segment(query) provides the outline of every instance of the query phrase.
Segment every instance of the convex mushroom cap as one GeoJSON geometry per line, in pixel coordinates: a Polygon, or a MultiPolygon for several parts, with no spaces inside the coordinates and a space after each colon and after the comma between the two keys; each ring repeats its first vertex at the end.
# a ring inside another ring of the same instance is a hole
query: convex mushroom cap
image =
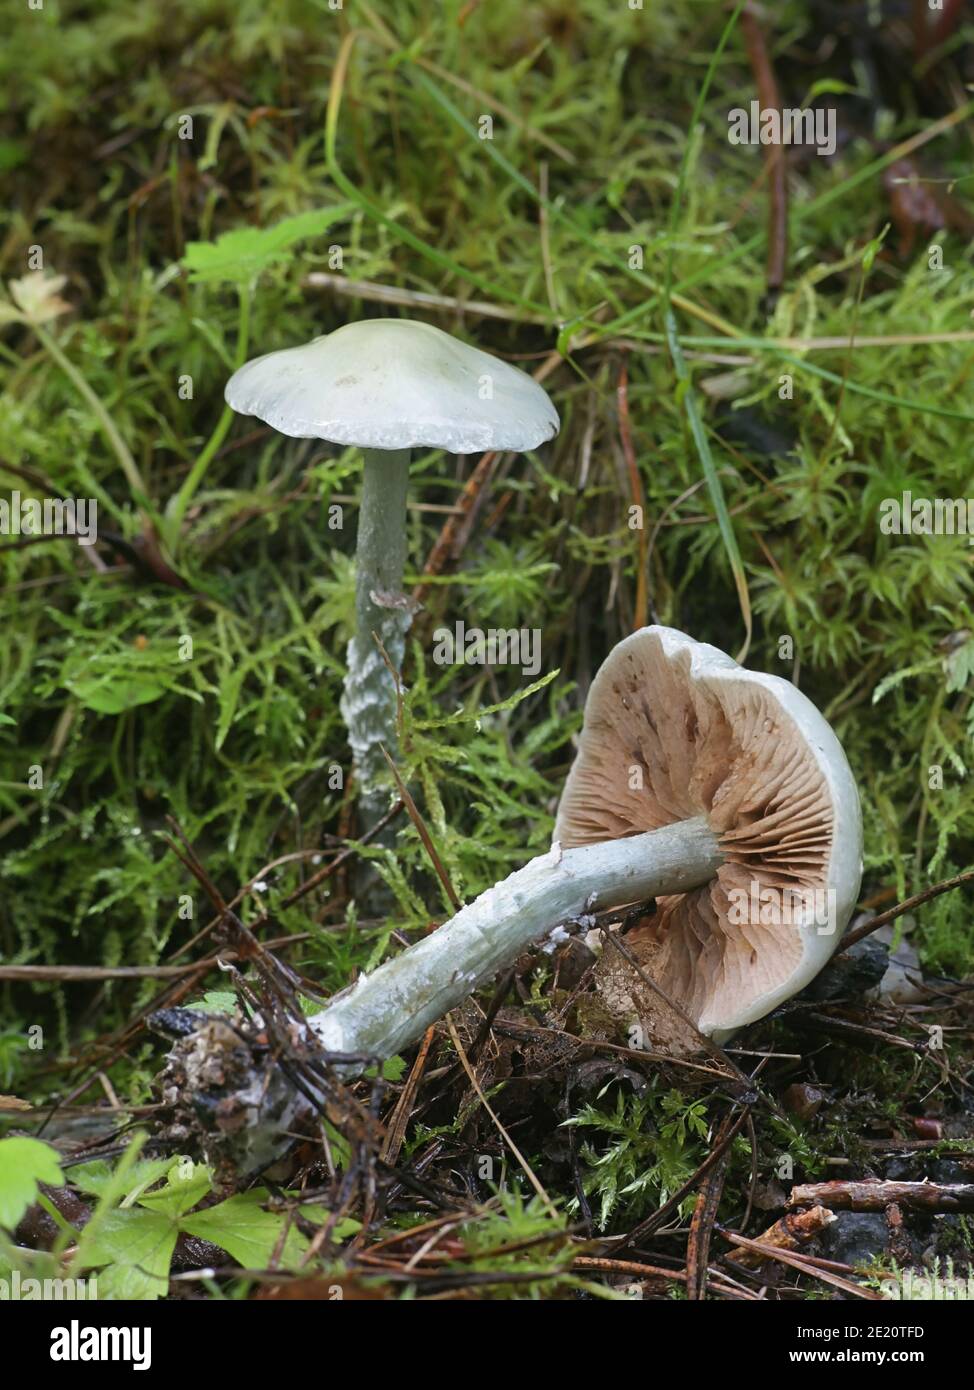
{"type": "Polygon", "coordinates": [[[238,413],[256,416],[287,436],[319,438],[367,449],[397,450],[423,446],[464,454],[489,450],[532,450],[558,432],[560,418],[546,393],[530,376],[426,323],[402,319],[375,319],[349,324],[299,347],[273,352],[253,359],[233,374],[225,389],[226,402],[238,413]]]}
{"type": "Polygon", "coordinates": [[[630,946],[642,936],[641,964],[704,1033],[720,1038],[764,1015],[803,988],[818,972],[836,947],[856,901],[862,873],[862,824],[857,788],[842,747],[824,717],[796,687],[784,679],[743,669],[724,653],[672,629],[654,625],[619,642],[597,673],[588,696],[579,748],[559,806],[554,838],[565,848],[625,837],[702,814],[717,836],[724,860],[711,883],[687,893],[658,899],[656,916],[625,936],[630,946]]]}

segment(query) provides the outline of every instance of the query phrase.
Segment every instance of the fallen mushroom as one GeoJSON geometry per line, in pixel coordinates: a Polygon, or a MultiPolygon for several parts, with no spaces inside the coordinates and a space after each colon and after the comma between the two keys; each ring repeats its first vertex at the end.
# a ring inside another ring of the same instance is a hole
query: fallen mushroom
{"type": "MultiPolygon", "coordinates": [[[[591,928],[594,912],[657,900],[660,910],[649,926],[626,937],[635,946],[642,930],[649,943],[648,970],[702,1032],[720,1037],[765,1014],[805,985],[833,951],[856,898],[861,872],[861,817],[855,783],[835,734],[807,698],[785,680],[744,670],[723,653],[669,628],[648,627],[623,640],[610,654],[591,685],[579,750],[560,804],[552,849],[491,888],[428,936],[359,980],[301,1025],[301,1048],[323,1047],[343,1077],[361,1073],[364,1058],[385,1058],[400,1052],[529,946],[591,928]],[[789,921],[732,921],[733,894],[742,892],[749,908],[756,882],[760,890],[825,890],[832,895],[826,931],[815,919],[815,902],[799,894],[796,915],[789,921]]],[[[175,1048],[183,1084],[207,1093],[193,1104],[194,1113],[224,1116],[223,1137],[242,1168],[273,1151],[273,1136],[295,1126],[309,1099],[283,1096],[280,1083],[241,1068],[240,1030],[225,1042],[234,1059],[234,1104],[213,1095],[212,1078],[223,1074],[201,1029],[175,1048]]]]}
{"type": "MultiPolygon", "coordinates": [[[[686,894],[660,897],[654,918],[626,935],[627,948],[664,992],[687,1013],[701,1032],[719,1040],[766,1014],[807,985],[832,955],[854,907],[862,872],[862,829],[858,792],[842,747],[822,715],[796,687],[782,678],[745,670],[717,649],[666,627],[649,627],[620,642],[602,665],[590,689],[578,752],[559,806],[555,835],[564,847],[590,845],[702,816],[718,840],[723,860],[712,880],[686,894]]],[[[626,981],[604,991],[620,1013],[641,1018],[657,1041],[670,1041],[672,1021],[656,998],[641,998],[632,968],[617,966],[626,981]]]]}
{"type": "Polygon", "coordinates": [[[288,436],[318,438],[363,449],[363,476],[357,540],[356,629],[349,646],[342,708],[353,756],[364,824],[374,823],[384,811],[382,788],[389,778],[381,747],[394,754],[396,743],[396,690],[381,649],[397,673],[401,667],[411,610],[402,589],[406,558],[406,504],[410,450],[422,446],[459,454],[491,450],[527,451],[553,437],[559,429],[558,415],[544,390],[523,372],[425,323],[403,319],[378,319],[349,324],[300,347],[270,353],[248,362],[231,377],[224,394],[233,411],[258,417],[288,436]]]}

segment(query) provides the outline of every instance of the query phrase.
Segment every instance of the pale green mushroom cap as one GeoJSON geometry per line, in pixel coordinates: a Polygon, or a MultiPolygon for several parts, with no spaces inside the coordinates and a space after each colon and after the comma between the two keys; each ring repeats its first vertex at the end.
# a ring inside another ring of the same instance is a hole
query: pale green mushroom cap
{"type": "Polygon", "coordinates": [[[528,451],[556,435],[560,419],[546,392],[526,373],[425,323],[403,319],[374,319],[346,325],[305,345],[267,354],[248,362],[230,377],[224,397],[234,412],[255,416],[291,437],[313,437],[366,449],[399,450],[420,446],[461,454],[498,450],[528,451]]]}

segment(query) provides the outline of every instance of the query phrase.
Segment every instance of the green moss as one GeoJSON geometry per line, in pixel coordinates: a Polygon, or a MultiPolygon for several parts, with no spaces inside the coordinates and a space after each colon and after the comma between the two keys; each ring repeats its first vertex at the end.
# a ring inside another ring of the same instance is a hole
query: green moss
{"type": "MultiPolygon", "coordinates": [[[[564,421],[552,447],[500,465],[454,572],[432,584],[407,657],[405,768],[448,874],[460,895],[475,894],[546,845],[587,683],[606,651],[633,626],[638,552],[615,403],[622,364],[645,507],[651,616],[735,651],[745,633],[730,566],[664,337],[661,289],[672,257],[675,313],[754,610],[753,667],[795,677],[835,724],[863,792],[868,890],[914,891],[974,859],[971,559],[966,537],[889,537],[879,531],[879,503],[902,493],[962,498],[974,492],[969,452],[974,346],[969,341],[810,350],[769,346],[766,335],[846,339],[854,311],[859,335],[945,334],[970,330],[971,243],[953,230],[942,236],[945,270],[929,270],[925,236],[906,255],[893,236],[864,273],[863,251],[890,218],[878,163],[885,155],[860,108],[844,108],[849,137],[835,161],[812,158],[794,172],[790,275],[770,323],[762,313],[766,200],[754,191],[760,153],[726,142],[726,111],[751,99],[752,80],[739,33],[716,63],[699,130],[688,144],[690,115],[728,15],[705,1],[632,10],[588,0],[466,6],[403,0],[389,19],[361,3],[347,16],[322,4],[171,0],[165,7],[51,0],[11,21],[0,58],[0,154],[12,195],[1,212],[0,277],[18,280],[37,244],[73,310],[46,329],[112,421],[147,490],[140,499],[98,414],[34,332],[11,324],[0,335],[3,485],[99,499],[103,562],[123,565],[149,511],[168,538],[183,590],[132,567],[101,573],[68,541],[0,551],[0,855],[0,953],[7,962],[152,965],[188,942],[208,919],[207,903],[160,837],[175,816],[224,895],[263,875],[239,910],[247,921],[269,906],[275,935],[306,933],[289,958],[328,990],[383,953],[393,930],[415,935],[446,909],[417,833],[402,817],[396,849],[376,852],[397,904],[392,922],[349,919],[341,878],[290,908],[282,900],[348,832],[348,756],[337,708],[352,605],[353,502],[331,531],[328,507],[358,488],[357,455],[222,418],[222,389],[237,354],[286,347],[363,314],[402,312],[306,284],[342,247],[344,275],[418,293],[495,302],[502,316],[414,309],[531,369],[561,342],[571,354],[546,380],[564,421]],[[321,208],[342,209],[324,232],[287,245],[242,297],[232,279],[192,280],[179,268],[189,245],[321,208]],[[544,684],[524,698],[520,671],[434,665],[430,632],[456,621],[541,628],[544,684]],[[340,43],[356,27],[333,153],[355,196],[337,186],[322,137],[340,43]],[[741,439],[772,426],[786,443],[770,457],[741,439]],[[173,502],[202,457],[197,486],[179,528],[173,502]],[[686,196],[671,234],[674,191],[685,160],[686,196]],[[494,117],[493,140],[477,138],[482,115],[494,117]],[[543,233],[536,188],[548,186],[543,233]]],[[[129,1017],[157,985],[0,985],[0,1077],[8,1089],[60,1085],[17,1040],[38,1021],[60,1054],[129,1017]]],[[[914,938],[928,967],[960,976],[971,970],[973,936],[963,898],[949,895],[921,909],[914,938]]],[[[811,8],[794,0],[775,14],[780,74],[797,102],[808,76],[791,65],[791,46],[815,39],[811,8]]],[[[417,457],[411,498],[425,509],[454,505],[467,475],[450,459],[417,457]]],[[[929,124],[905,75],[893,93],[884,141],[904,140],[929,124]]],[[[960,123],[929,147],[938,178],[968,175],[969,143],[960,123]]],[[[418,577],[444,517],[440,510],[410,512],[410,559],[418,577]]],[[[153,1052],[149,1048],[112,1074],[141,1092],[153,1052]]],[[[895,1061],[885,1084],[900,1085],[912,1062],[895,1061]]]]}

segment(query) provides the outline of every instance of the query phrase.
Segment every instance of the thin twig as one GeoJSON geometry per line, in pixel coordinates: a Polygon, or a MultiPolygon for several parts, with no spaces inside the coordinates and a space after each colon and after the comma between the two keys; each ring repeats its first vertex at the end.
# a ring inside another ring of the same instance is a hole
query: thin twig
{"type": "Polygon", "coordinates": [[[533,1170],[487,1100],[464,1049],[451,1015],[447,1014],[446,1021],[451,1039],[466,1073],[481,1103],[494,1123],[498,1131],[518,1162],[535,1191],[553,1217],[557,1217],[557,1212],[545,1190],[535,1175],[533,1170]]]}
{"type": "Polygon", "coordinates": [[[692,1301],[700,1301],[706,1297],[710,1242],[730,1158],[730,1145],[722,1146],[733,1123],[729,1113],[724,1119],[717,1136],[717,1146],[722,1149],[720,1158],[703,1181],[692,1217],[687,1252],[687,1298],[692,1301]]]}
{"type": "Polygon", "coordinates": [[[315,271],[305,276],[303,283],[307,288],[332,290],[341,295],[378,303],[425,309],[448,310],[477,317],[548,325],[550,321],[547,316],[533,314],[525,310],[515,310],[480,300],[464,300],[457,297],[410,290],[368,281],[350,279],[344,275],[315,271]]]}
{"type": "MultiPolygon", "coordinates": [[[[769,175],[770,193],[766,282],[769,297],[777,296],[785,280],[787,256],[788,208],[787,174],[783,145],[772,143],[765,146],[766,167],[769,175]]],[[[781,103],[773,67],[761,25],[750,8],[745,8],[740,19],[748,56],[755,79],[761,108],[780,112],[781,103]]]]}
{"type": "Polygon", "coordinates": [[[869,1301],[886,1301],[881,1294],[845,1279],[824,1268],[810,1258],[753,1240],[718,1226],[716,1228],[722,1236],[734,1245],[741,1246],[765,1258],[783,1263],[803,1274],[820,1280],[854,1297],[869,1301]]]}
{"type": "Polygon", "coordinates": [[[839,950],[844,951],[881,927],[928,901],[956,888],[974,882],[974,870],[969,870],[921,891],[884,912],[844,936],[840,943],[839,950]]]}
{"type": "Polygon", "coordinates": [[[631,502],[638,510],[636,580],[636,591],[633,630],[637,631],[646,626],[648,619],[647,575],[646,566],[647,536],[645,526],[645,495],[633,446],[628,401],[628,377],[626,361],[624,356],[620,369],[616,393],[620,440],[629,478],[631,502]]]}

